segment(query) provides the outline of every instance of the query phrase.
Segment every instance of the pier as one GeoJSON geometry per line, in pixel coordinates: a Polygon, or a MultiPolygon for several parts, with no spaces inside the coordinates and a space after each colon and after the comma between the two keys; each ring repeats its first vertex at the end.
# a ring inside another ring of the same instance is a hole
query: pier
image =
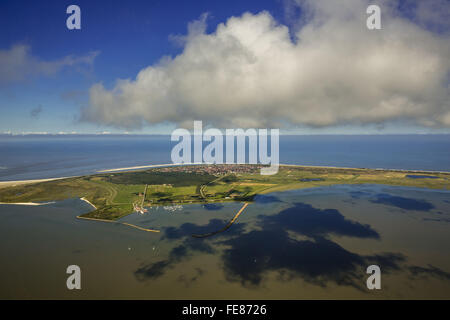
{"type": "Polygon", "coordinates": [[[226,231],[229,227],[230,228],[233,223],[235,223],[235,222],[240,215],[245,209],[245,208],[250,204],[246,202],[232,219],[228,222],[226,226],[219,230],[212,232],[204,234],[199,234],[201,235],[196,234],[192,234],[192,237],[197,238],[203,238],[215,235],[216,234],[226,231]]]}

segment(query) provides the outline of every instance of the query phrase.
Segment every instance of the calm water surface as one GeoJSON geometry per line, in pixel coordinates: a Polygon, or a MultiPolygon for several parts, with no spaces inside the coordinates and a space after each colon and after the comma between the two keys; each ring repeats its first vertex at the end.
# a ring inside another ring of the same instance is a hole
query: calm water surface
{"type": "MultiPolygon", "coordinates": [[[[0,136],[0,181],[49,178],[93,174],[99,170],[155,164],[171,163],[171,149],[177,142],[170,142],[170,136],[9,136],[0,136]]],[[[445,171],[450,171],[450,135],[373,135],[359,136],[320,135],[316,136],[280,136],[280,163],[323,166],[353,167],[445,171]]]]}
{"type": "Polygon", "coordinates": [[[364,298],[450,298],[450,191],[368,185],[351,185],[289,191],[260,196],[241,215],[236,223],[227,231],[208,238],[198,239],[191,236],[221,229],[241,207],[242,203],[228,203],[205,206],[189,205],[178,210],[150,209],[146,215],[132,214],[120,220],[147,228],[160,229],[160,233],[145,232],[119,224],[87,221],[76,219],[77,215],[90,210],[88,205],[77,198],[43,206],[0,205],[0,298],[74,298],[231,299],[364,298]],[[82,291],[70,291],[66,289],[66,267],[72,264],[80,265],[82,273],[82,291]],[[366,267],[372,264],[379,264],[382,274],[382,290],[374,292],[366,288],[366,267]]]}

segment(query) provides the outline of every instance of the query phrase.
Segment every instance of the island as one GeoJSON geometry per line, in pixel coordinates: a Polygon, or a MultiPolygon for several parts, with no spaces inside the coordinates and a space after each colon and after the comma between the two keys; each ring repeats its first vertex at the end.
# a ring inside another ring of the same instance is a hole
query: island
{"type": "Polygon", "coordinates": [[[103,171],[99,174],[42,181],[30,184],[19,184],[0,189],[0,203],[37,203],[62,200],[72,198],[80,198],[90,203],[93,210],[79,217],[114,221],[134,212],[146,212],[145,207],[154,206],[180,205],[197,203],[208,204],[232,201],[245,202],[252,202],[256,195],[293,189],[310,188],[342,184],[376,184],[450,190],[450,172],[435,172],[357,168],[320,167],[291,165],[281,165],[277,175],[260,175],[262,165],[240,164],[200,164],[198,165],[181,165],[162,167],[153,167],[146,170],[132,171],[103,171]]]}

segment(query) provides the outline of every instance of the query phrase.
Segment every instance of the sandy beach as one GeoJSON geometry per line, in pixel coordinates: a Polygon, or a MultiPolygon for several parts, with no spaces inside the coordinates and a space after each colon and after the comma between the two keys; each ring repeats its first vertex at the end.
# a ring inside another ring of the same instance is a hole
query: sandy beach
{"type": "Polygon", "coordinates": [[[84,201],[90,205],[95,209],[97,209],[97,207],[88,200],[86,198],[82,197],[83,198],[79,198],[83,201],[84,201]]]}
{"type": "Polygon", "coordinates": [[[0,204],[17,205],[35,206],[45,205],[54,203],[56,202],[46,202],[40,203],[30,202],[16,203],[12,203],[0,202],[0,204]]]}
{"type": "Polygon", "coordinates": [[[189,165],[196,165],[205,164],[203,163],[184,163],[186,164],[178,163],[171,163],[167,164],[159,164],[140,166],[128,167],[120,168],[108,169],[96,171],[100,173],[107,172],[112,172],[121,171],[134,170],[151,168],[166,167],[174,166],[189,165]]]}
{"type": "Polygon", "coordinates": [[[66,177],[61,177],[59,178],[40,179],[30,180],[10,181],[0,181],[0,188],[10,187],[14,186],[32,184],[42,182],[44,182],[62,179],[68,178],[66,177]]]}

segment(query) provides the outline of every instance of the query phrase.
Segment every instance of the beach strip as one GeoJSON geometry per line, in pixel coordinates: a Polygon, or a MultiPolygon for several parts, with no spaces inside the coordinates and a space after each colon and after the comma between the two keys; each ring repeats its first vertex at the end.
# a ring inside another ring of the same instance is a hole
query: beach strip
{"type": "Polygon", "coordinates": [[[168,164],[156,164],[141,166],[127,167],[121,168],[107,169],[96,171],[100,173],[107,172],[114,172],[123,171],[134,170],[152,168],[166,167],[177,166],[199,165],[204,164],[205,163],[170,163],[168,164]]]}
{"type": "Polygon", "coordinates": [[[46,205],[55,203],[54,201],[52,202],[46,202],[40,203],[30,202],[16,203],[12,203],[0,202],[0,204],[15,205],[20,205],[31,206],[35,206],[46,205]]]}
{"type": "Polygon", "coordinates": [[[11,187],[21,185],[33,184],[42,182],[46,182],[50,181],[64,179],[69,177],[60,177],[58,178],[39,179],[29,180],[9,181],[0,181],[0,188],[11,187]]]}
{"type": "Polygon", "coordinates": [[[84,197],[83,197],[79,199],[87,203],[92,206],[96,211],[97,209],[97,207],[84,197]]]}

